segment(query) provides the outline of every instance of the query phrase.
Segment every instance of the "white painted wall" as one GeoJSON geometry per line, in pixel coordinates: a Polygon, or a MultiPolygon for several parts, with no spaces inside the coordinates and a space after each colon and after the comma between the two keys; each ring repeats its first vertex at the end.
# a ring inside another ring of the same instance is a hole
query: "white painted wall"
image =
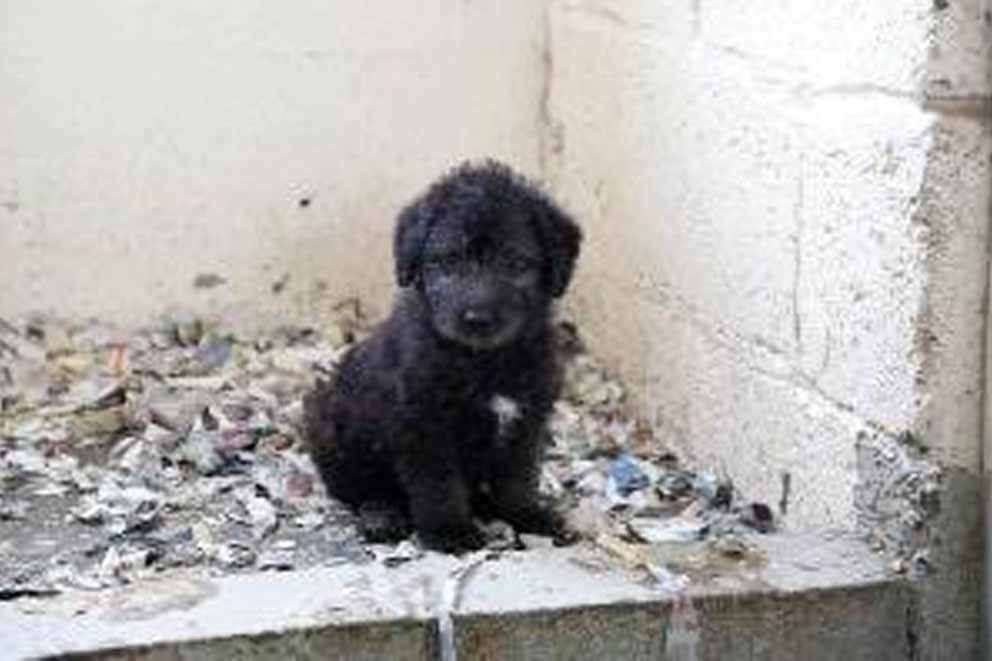
{"type": "Polygon", "coordinates": [[[495,2],[369,0],[362,3],[308,0],[288,3],[259,0],[136,2],[125,0],[5,0],[0,3],[0,270],[0,314],[19,314],[37,307],[70,315],[101,315],[127,323],[142,322],[169,308],[233,314],[245,320],[307,317],[342,296],[359,295],[377,312],[390,302],[389,232],[395,210],[445,168],[465,158],[493,154],[530,173],[537,168],[542,35],[542,5],[526,0],[495,2]],[[218,274],[227,283],[208,289],[192,287],[197,274],[218,274]],[[270,287],[289,274],[287,287],[276,297],[270,287]]]}
{"type": "Polygon", "coordinates": [[[706,464],[722,465],[748,496],[777,504],[782,498],[782,475],[790,474],[789,519],[797,525],[849,525],[854,521],[858,433],[897,435],[910,429],[965,466],[978,467],[985,247],[988,221],[989,128],[981,113],[989,82],[978,63],[989,55],[989,26],[977,0],[939,11],[929,2],[769,2],[709,2],[564,0],[552,3],[551,30],[554,75],[549,113],[560,149],[549,163],[549,174],[568,202],[587,213],[590,242],[573,300],[581,318],[595,327],[596,348],[642,389],[641,412],[706,464]],[[933,438],[927,407],[936,389],[959,408],[953,419],[962,433],[933,438]],[[929,344],[921,339],[930,330],[939,338],[929,344]]]}
{"type": "Polygon", "coordinates": [[[865,526],[893,548],[925,549],[933,574],[921,582],[916,651],[924,659],[986,659],[978,644],[983,566],[981,458],[992,154],[992,7],[987,0],[772,1],[718,0],[553,0],[550,14],[551,92],[545,116],[551,137],[545,170],[567,202],[584,212],[590,241],[571,302],[597,350],[640,390],[638,409],[669,440],[704,464],[720,466],[746,497],[776,505],[788,500],[787,527],[865,526]],[[938,475],[940,510],[925,507],[921,486],[938,475]],[[924,454],[905,441],[907,431],[928,449],[924,454]]]}

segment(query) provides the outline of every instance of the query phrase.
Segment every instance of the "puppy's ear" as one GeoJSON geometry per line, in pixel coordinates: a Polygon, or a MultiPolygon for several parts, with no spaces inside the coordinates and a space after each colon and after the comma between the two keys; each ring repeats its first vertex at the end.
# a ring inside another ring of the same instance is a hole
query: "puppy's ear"
{"type": "Polygon", "coordinates": [[[419,272],[421,255],[431,224],[430,220],[432,216],[428,199],[420,198],[406,207],[400,212],[394,234],[393,251],[396,281],[400,287],[406,287],[415,281],[419,272]]]}
{"type": "Polygon", "coordinates": [[[534,210],[536,227],[543,246],[550,294],[555,298],[562,296],[570,282],[582,239],[581,230],[571,217],[551,201],[547,199],[541,199],[534,210]]]}

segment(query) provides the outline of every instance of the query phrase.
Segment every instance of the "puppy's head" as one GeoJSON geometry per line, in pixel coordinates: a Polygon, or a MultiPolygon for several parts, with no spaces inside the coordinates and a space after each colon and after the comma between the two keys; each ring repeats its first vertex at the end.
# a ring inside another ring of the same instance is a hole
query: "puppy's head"
{"type": "Polygon", "coordinates": [[[582,235],[574,221],[534,186],[500,163],[488,161],[478,165],[466,163],[449,173],[401,212],[394,237],[394,256],[399,286],[416,286],[429,306],[434,329],[445,338],[478,350],[493,349],[513,341],[532,324],[543,322],[550,299],[561,296],[570,282],[582,235]]]}

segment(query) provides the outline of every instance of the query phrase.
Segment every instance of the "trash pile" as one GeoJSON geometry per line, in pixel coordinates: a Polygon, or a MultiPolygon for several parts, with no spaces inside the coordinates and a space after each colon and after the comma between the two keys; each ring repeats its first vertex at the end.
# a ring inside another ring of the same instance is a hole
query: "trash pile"
{"type": "MultiPolygon", "coordinates": [[[[284,328],[251,337],[241,337],[200,319],[173,319],[149,330],[127,333],[96,321],[79,324],[39,318],[16,324],[0,319],[0,558],[0,599],[49,594],[66,589],[98,589],[174,568],[199,568],[212,573],[296,569],[347,562],[403,562],[422,554],[411,540],[391,547],[363,545],[352,514],[326,497],[301,441],[302,396],[317,375],[328,375],[353,341],[368,330],[357,305],[351,314],[325,328],[284,328]]],[[[758,503],[735,508],[733,486],[709,473],[686,471],[643,422],[623,415],[624,390],[582,348],[572,325],[562,324],[563,347],[569,356],[565,390],[552,418],[542,489],[568,505],[573,525],[589,538],[633,543],[719,539],[728,554],[746,551],[746,535],[773,529],[772,511],[758,503]]],[[[550,539],[515,534],[506,524],[494,522],[485,527],[493,550],[551,545],[550,539]]]]}
{"type": "MultiPolygon", "coordinates": [[[[768,533],[776,526],[771,508],[761,503],[735,504],[737,495],[730,480],[708,471],[693,471],[682,466],[678,457],[654,433],[650,423],[625,415],[623,387],[609,376],[589,353],[581,349],[573,353],[566,364],[564,393],[556,404],[549,427],[552,442],[544,464],[542,489],[570,504],[570,523],[588,539],[614,538],[630,542],[655,544],[738,538],[734,545],[744,549],[744,538],[753,532],[768,533]]],[[[581,346],[577,339],[569,343],[581,346]]]]}

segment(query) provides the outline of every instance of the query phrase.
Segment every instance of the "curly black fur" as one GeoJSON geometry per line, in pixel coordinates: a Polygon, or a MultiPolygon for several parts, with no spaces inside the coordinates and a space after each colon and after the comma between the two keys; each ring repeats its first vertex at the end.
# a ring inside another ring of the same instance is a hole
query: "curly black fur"
{"type": "Polygon", "coordinates": [[[550,316],[551,302],[566,290],[578,252],[582,233],[571,218],[535,187],[503,165],[488,160],[480,165],[464,164],[441,179],[400,213],[394,240],[396,275],[401,291],[389,318],[345,356],[333,383],[321,382],[305,399],[305,424],[310,450],[330,494],[361,511],[370,538],[402,536],[409,516],[423,544],[449,552],[477,548],[484,542],[472,518],[500,517],[520,531],[554,534],[563,530],[560,518],[538,498],[539,467],[545,423],[560,386],[550,316]]]}

